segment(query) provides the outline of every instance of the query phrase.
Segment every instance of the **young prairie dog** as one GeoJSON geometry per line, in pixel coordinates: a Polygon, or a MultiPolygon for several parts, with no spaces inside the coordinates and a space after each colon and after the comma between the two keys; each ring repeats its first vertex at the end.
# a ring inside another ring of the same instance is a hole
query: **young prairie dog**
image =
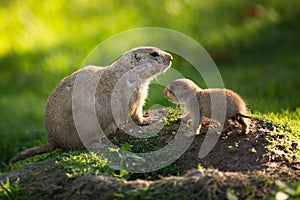
{"type": "Polygon", "coordinates": [[[97,137],[98,127],[89,126],[90,122],[89,119],[96,120],[105,134],[109,134],[115,131],[121,123],[131,120],[140,125],[145,125],[149,123],[149,119],[144,118],[142,108],[147,97],[148,93],[148,87],[151,79],[164,72],[171,66],[172,56],[168,53],[154,47],[139,47],[126,52],[117,60],[109,66],[105,67],[91,66],[84,67],[62,80],[50,95],[46,103],[45,118],[45,126],[47,137],[47,144],[43,146],[34,147],[21,152],[10,161],[15,162],[37,154],[46,153],[58,148],[68,150],[80,150],[86,147],[80,138],[85,138],[89,146],[99,146],[99,140],[97,137]],[[90,88],[89,83],[96,79],[95,92],[90,88]],[[83,136],[75,122],[87,128],[83,130],[83,136]],[[74,117],[79,116],[79,120],[74,117]],[[93,115],[95,110],[96,116],[93,115]],[[80,137],[77,133],[80,132],[80,137]]]}
{"type": "MultiPolygon", "coordinates": [[[[245,103],[239,95],[230,90],[226,89],[202,89],[197,86],[194,82],[188,79],[177,79],[169,84],[163,91],[166,98],[170,101],[177,104],[184,104],[186,108],[187,114],[181,119],[185,121],[191,120],[193,130],[197,130],[196,132],[198,135],[204,117],[211,118],[212,111],[211,110],[211,96],[213,96],[215,101],[216,105],[225,105],[220,101],[219,103],[217,99],[221,99],[225,97],[226,113],[225,119],[227,123],[229,119],[237,120],[242,126],[242,133],[246,134],[250,132],[249,131],[250,121],[247,116],[248,111],[245,103]]],[[[216,108],[217,111],[223,108],[216,108]]]]}

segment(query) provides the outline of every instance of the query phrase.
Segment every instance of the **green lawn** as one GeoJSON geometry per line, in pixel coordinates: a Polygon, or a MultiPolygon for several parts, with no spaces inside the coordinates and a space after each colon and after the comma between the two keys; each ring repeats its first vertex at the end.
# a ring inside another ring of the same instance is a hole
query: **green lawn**
{"type": "MultiPolygon", "coordinates": [[[[195,39],[212,55],[220,71],[226,87],[238,92],[247,102],[252,112],[263,114],[271,118],[275,116],[280,120],[291,121],[294,127],[300,126],[300,75],[300,1],[296,0],[285,1],[277,0],[271,2],[267,0],[259,1],[220,0],[204,1],[193,0],[185,1],[142,1],[138,3],[132,0],[128,1],[97,1],[92,2],[83,0],[67,1],[28,1],[16,0],[14,1],[0,1],[0,133],[0,166],[7,164],[8,160],[20,150],[47,142],[43,125],[45,103],[49,94],[61,79],[78,69],[86,56],[97,44],[115,34],[132,28],[154,26],[177,30],[195,39]]],[[[191,72],[191,66],[184,60],[174,54],[175,58],[172,66],[205,88],[202,81],[191,72]]],[[[153,103],[166,104],[161,92],[162,88],[150,87],[150,95],[145,108],[151,107],[153,103]]],[[[300,134],[299,129],[293,129],[296,135],[300,134]]]]}

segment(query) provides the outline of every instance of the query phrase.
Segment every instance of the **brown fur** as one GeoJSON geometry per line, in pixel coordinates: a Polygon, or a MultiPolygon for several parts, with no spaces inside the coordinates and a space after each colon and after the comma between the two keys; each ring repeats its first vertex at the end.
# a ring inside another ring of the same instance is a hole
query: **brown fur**
{"type": "MultiPolygon", "coordinates": [[[[212,94],[216,100],[226,97],[226,115],[225,120],[227,121],[231,119],[237,120],[242,126],[242,132],[246,134],[249,132],[249,127],[250,121],[245,117],[248,113],[247,108],[245,103],[239,95],[230,90],[226,89],[205,89],[203,90],[190,80],[186,79],[177,79],[169,84],[164,90],[164,94],[167,99],[174,103],[180,104],[184,104],[186,107],[187,113],[182,119],[186,121],[191,120],[194,131],[195,129],[199,133],[204,117],[210,118],[212,114],[211,107],[211,98],[212,94]],[[197,118],[199,120],[197,123],[197,118]]],[[[223,105],[221,101],[215,103],[218,105],[223,105]]],[[[221,110],[223,108],[216,108],[217,115],[219,109],[221,110]]]]}
{"type": "MultiPolygon", "coordinates": [[[[130,50],[123,55],[108,67],[102,67],[90,66],[82,68],[64,79],[54,90],[50,95],[46,104],[45,119],[45,125],[48,143],[46,146],[38,147],[33,148],[20,153],[10,161],[15,162],[37,154],[48,152],[57,148],[78,150],[85,148],[79,136],[74,123],[72,102],[74,85],[77,76],[85,78],[87,82],[91,79],[96,77],[99,82],[97,83],[95,99],[95,108],[98,122],[105,134],[109,134],[115,131],[119,124],[131,119],[139,125],[143,125],[148,124],[147,119],[143,117],[142,111],[142,107],[148,94],[148,87],[150,80],[170,67],[172,59],[171,55],[155,47],[141,47],[130,50]],[[113,116],[112,108],[118,113],[113,116]],[[117,102],[113,108],[111,102],[117,102]],[[113,97],[113,93],[117,95],[113,97]]],[[[87,135],[89,143],[99,142],[97,138],[91,138],[87,135]]],[[[90,112],[85,108],[83,104],[79,111],[86,112],[90,112]]],[[[89,88],[84,88],[83,92],[91,90],[89,88]]]]}

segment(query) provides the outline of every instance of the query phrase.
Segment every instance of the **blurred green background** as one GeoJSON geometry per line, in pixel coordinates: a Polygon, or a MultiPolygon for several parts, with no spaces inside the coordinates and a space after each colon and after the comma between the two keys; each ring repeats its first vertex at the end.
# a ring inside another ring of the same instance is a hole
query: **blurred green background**
{"type": "MultiPolygon", "coordinates": [[[[191,0],[174,0],[122,1],[54,0],[48,1],[28,0],[16,0],[12,1],[0,0],[0,146],[0,163],[4,164],[19,151],[32,146],[44,144],[46,140],[44,128],[44,107],[48,96],[55,86],[66,76],[77,70],[89,52],[102,41],[119,32],[139,27],[162,27],[176,30],[188,35],[200,43],[209,53],[216,63],[221,73],[226,87],[239,93],[247,102],[252,111],[263,113],[287,113],[296,120],[300,120],[300,38],[300,0],[294,0],[285,1],[279,0],[244,1],[236,0],[211,0],[207,1],[191,0]]],[[[205,87],[199,78],[195,76],[189,63],[174,54],[175,58],[172,67],[176,68],[188,78],[192,79],[203,87],[205,87]]],[[[152,86],[145,108],[151,107],[153,103],[166,103],[161,92],[163,88],[152,86]]]]}

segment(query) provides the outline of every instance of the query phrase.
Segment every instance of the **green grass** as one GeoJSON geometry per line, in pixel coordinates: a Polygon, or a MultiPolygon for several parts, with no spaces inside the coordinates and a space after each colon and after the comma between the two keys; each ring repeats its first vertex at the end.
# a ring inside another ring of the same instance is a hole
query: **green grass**
{"type": "Polygon", "coordinates": [[[284,198],[289,199],[299,199],[300,197],[300,181],[287,185],[287,184],[280,181],[276,181],[276,184],[278,188],[278,190],[273,196],[273,198],[280,199],[284,198]]]}
{"type": "Polygon", "coordinates": [[[23,189],[18,186],[19,182],[19,179],[18,179],[13,183],[7,178],[6,182],[4,183],[1,182],[0,185],[0,197],[1,199],[10,200],[28,200],[32,199],[30,197],[25,195],[23,189]]]}
{"type": "Polygon", "coordinates": [[[115,175],[115,171],[112,169],[108,167],[108,161],[107,159],[96,154],[91,152],[86,151],[80,152],[76,151],[72,151],[72,152],[65,153],[57,157],[55,164],[58,167],[62,167],[64,168],[66,172],[66,176],[69,178],[74,178],[81,175],[86,174],[99,174],[97,173],[105,174],[111,176],[111,175],[115,175]]]}
{"type": "Polygon", "coordinates": [[[275,148],[282,150],[288,153],[290,161],[296,160],[300,160],[300,123],[299,118],[300,110],[299,108],[294,112],[285,111],[279,114],[272,113],[266,114],[254,113],[253,117],[260,119],[265,125],[269,125],[277,128],[275,130],[269,133],[267,139],[271,144],[265,148],[271,150],[275,148]]]}
{"type": "MultiPolygon", "coordinates": [[[[47,97],[60,80],[78,69],[86,56],[98,43],[111,36],[125,30],[138,27],[157,26],[178,30],[192,37],[205,47],[214,58],[223,78],[226,87],[236,91],[244,98],[253,112],[270,119],[272,123],[279,123],[290,133],[287,137],[295,138],[299,137],[299,130],[300,114],[299,110],[300,82],[300,43],[299,39],[300,29],[300,4],[298,0],[285,1],[277,0],[271,2],[266,0],[261,1],[213,0],[208,2],[195,0],[187,1],[145,1],[138,4],[132,0],[126,2],[118,1],[98,1],[92,2],[83,0],[67,1],[16,1],[0,1],[0,101],[0,167],[4,168],[10,158],[14,156],[17,152],[32,146],[44,144],[46,140],[44,126],[44,108],[47,97]],[[246,8],[260,3],[264,8],[263,13],[256,17],[247,17],[244,12],[246,8]]],[[[187,77],[192,79],[202,87],[206,87],[201,78],[191,70],[191,65],[174,54],[174,62],[172,66],[187,77]]],[[[152,85],[145,109],[154,104],[170,105],[162,95],[162,87],[152,85]]]]}

